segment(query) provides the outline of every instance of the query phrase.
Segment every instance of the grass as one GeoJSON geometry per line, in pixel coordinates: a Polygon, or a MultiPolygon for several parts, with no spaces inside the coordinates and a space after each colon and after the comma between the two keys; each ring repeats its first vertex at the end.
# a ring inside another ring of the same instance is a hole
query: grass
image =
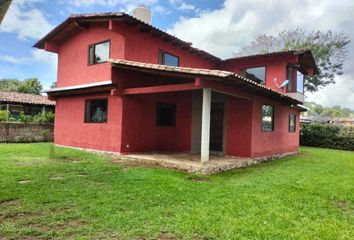
{"type": "Polygon", "coordinates": [[[1,144],[0,149],[0,239],[196,239],[353,239],[354,233],[354,152],[309,148],[302,148],[300,156],[290,157],[246,168],[211,176],[198,176],[167,169],[124,166],[110,163],[110,158],[70,149],[55,148],[54,152],[51,144],[1,144]]]}

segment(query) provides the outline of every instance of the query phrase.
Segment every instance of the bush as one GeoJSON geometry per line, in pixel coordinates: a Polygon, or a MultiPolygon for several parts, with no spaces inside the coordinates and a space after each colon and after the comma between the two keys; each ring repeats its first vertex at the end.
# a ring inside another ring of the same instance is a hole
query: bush
{"type": "Polygon", "coordinates": [[[18,119],[20,122],[27,123],[33,122],[33,117],[31,115],[27,115],[21,112],[19,116],[19,119],[18,119]]]}
{"type": "Polygon", "coordinates": [[[40,113],[35,116],[34,115],[33,122],[38,123],[54,123],[54,113],[50,112],[46,112],[45,114],[40,113]]]}
{"type": "Polygon", "coordinates": [[[331,125],[310,124],[308,125],[301,125],[301,132],[300,141],[301,145],[308,146],[321,147],[338,149],[349,150],[354,150],[354,127],[347,127],[331,125]]]}
{"type": "Polygon", "coordinates": [[[9,112],[6,110],[0,110],[0,122],[4,122],[8,120],[9,112]]]}

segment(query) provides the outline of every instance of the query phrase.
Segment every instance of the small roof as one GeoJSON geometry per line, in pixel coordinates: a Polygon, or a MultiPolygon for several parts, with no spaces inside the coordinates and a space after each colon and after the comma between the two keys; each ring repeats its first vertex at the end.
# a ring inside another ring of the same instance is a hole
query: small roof
{"type": "Polygon", "coordinates": [[[205,69],[197,68],[179,67],[139,62],[120,59],[109,59],[108,62],[110,62],[113,66],[141,70],[148,70],[152,72],[161,72],[168,73],[183,74],[187,76],[200,76],[219,79],[223,79],[231,81],[235,83],[240,83],[244,85],[248,85],[252,87],[260,90],[264,92],[272,94],[273,96],[277,96],[291,101],[295,103],[300,103],[299,101],[283,93],[249,79],[241,76],[232,72],[219,70],[205,69]]]}
{"type": "Polygon", "coordinates": [[[32,94],[28,94],[13,92],[0,92],[0,102],[13,103],[25,104],[38,105],[42,105],[55,106],[55,101],[52,101],[48,100],[47,96],[36,95],[32,94]]]}
{"type": "Polygon", "coordinates": [[[271,57],[275,56],[292,55],[300,55],[303,59],[308,60],[310,65],[314,70],[314,74],[318,74],[319,72],[318,68],[313,57],[312,52],[310,49],[296,49],[292,50],[276,51],[273,52],[259,53],[241,56],[239,56],[223,60],[224,63],[228,62],[244,60],[248,59],[252,59],[262,57],[271,57]]]}
{"type": "Polygon", "coordinates": [[[92,88],[97,87],[108,86],[113,85],[112,81],[110,80],[106,80],[108,81],[104,81],[92,83],[87,84],[77,85],[66,87],[62,87],[54,88],[43,91],[45,93],[62,92],[66,91],[70,91],[84,89],[92,88]]]}

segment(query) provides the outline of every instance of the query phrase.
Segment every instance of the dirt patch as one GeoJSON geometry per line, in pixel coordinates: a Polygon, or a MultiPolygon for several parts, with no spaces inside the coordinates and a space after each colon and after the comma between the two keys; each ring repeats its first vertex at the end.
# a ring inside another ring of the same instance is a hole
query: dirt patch
{"type": "Polygon", "coordinates": [[[87,222],[80,219],[75,219],[64,223],[56,224],[52,226],[51,225],[51,229],[56,231],[60,231],[72,228],[78,228],[86,224],[87,224],[87,222]]]}
{"type": "Polygon", "coordinates": [[[127,167],[143,167],[154,168],[158,168],[161,167],[157,164],[149,163],[140,161],[136,161],[132,160],[131,161],[127,160],[114,160],[110,163],[122,165],[124,166],[121,170],[125,171],[131,169],[127,167]]]}
{"type": "Polygon", "coordinates": [[[60,176],[52,176],[54,177],[50,177],[50,180],[58,181],[59,180],[65,180],[65,178],[60,176]]]}
{"type": "Polygon", "coordinates": [[[209,182],[210,180],[207,176],[191,175],[187,177],[186,178],[186,179],[196,182],[209,182]]]}
{"type": "Polygon", "coordinates": [[[82,159],[70,157],[71,156],[61,156],[57,157],[56,155],[55,160],[62,162],[73,163],[77,163],[81,161],[82,161],[82,159]]]}
{"type": "Polygon", "coordinates": [[[81,172],[76,175],[79,177],[85,177],[89,174],[85,172],[81,172]]]}
{"type": "Polygon", "coordinates": [[[27,179],[18,181],[19,183],[20,184],[27,184],[31,182],[31,180],[27,179]]]}
{"type": "Polygon", "coordinates": [[[40,212],[19,212],[15,213],[12,213],[6,214],[2,216],[0,216],[0,219],[3,220],[14,222],[24,219],[33,218],[38,218],[43,216],[44,215],[40,212]]]}
{"type": "Polygon", "coordinates": [[[353,214],[354,214],[354,206],[350,203],[352,202],[346,201],[342,201],[342,200],[340,201],[336,201],[335,203],[336,207],[340,209],[341,211],[345,212],[349,212],[353,214]]]}
{"type": "Polygon", "coordinates": [[[20,200],[17,198],[8,198],[10,199],[6,199],[0,200],[0,206],[2,207],[11,206],[18,205],[20,200]]]}
{"type": "Polygon", "coordinates": [[[173,234],[165,232],[161,233],[156,237],[156,240],[173,240],[177,239],[173,234]]]}

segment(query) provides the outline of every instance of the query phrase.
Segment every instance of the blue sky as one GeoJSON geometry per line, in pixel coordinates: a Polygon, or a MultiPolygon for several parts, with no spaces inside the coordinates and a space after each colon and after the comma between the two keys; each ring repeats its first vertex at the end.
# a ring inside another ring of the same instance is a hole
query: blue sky
{"type": "Polygon", "coordinates": [[[0,28],[0,78],[12,78],[23,79],[37,76],[46,88],[56,80],[56,55],[32,48],[34,43],[54,27],[62,22],[72,13],[84,13],[122,11],[129,12],[141,3],[146,4],[152,11],[154,25],[192,43],[197,47],[210,52],[222,58],[232,57],[232,55],[253,40],[255,36],[265,33],[274,34],[291,28],[302,27],[307,30],[342,31],[348,35],[352,41],[349,49],[348,60],[344,67],[344,75],[336,78],[337,83],[324,88],[313,94],[306,93],[307,100],[314,101],[328,106],[339,105],[354,108],[354,30],[354,0],[323,0],[319,1],[307,0],[289,1],[277,0],[156,0],[14,0],[0,28]]]}

